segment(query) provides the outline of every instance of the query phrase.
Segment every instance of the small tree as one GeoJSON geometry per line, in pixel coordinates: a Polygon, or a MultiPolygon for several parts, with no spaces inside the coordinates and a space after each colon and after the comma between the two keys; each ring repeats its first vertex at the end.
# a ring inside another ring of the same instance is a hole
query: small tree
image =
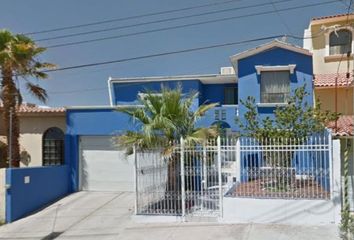
{"type": "Polygon", "coordinates": [[[247,111],[244,116],[245,120],[244,124],[239,118],[237,121],[242,132],[242,135],[255,138],[259,140],[270,138],[285,138],[302,139],[312,134],[323,132],[325,129],[326,124],[337,119],[339,115],[328,111],[321,111],[321,103],[317,100],[314,107],[310,105],[305,101],[307,96],[310,94],[305,91],[305,86],[303,86],[294,90],[294,95],[290,97],[287,105],[281,107],[277,107],[274,113],[275,115],[274,119],[267,117],[263,119],[260,119],[254,97],[248,97],[246,101],[239,101],[246,107],[247,111]]]}
{"type": "MultiPolygon", "coordinates": [[[[314,107],[308,104],[305,100],[309,94],[305,90],[305,86],[296,89],[286,105],[281,107],[277,107],[274,113],[274,120],[269,117],[261,119],[258,113],[254,97],[248,97],[246,101],[240,100],[241,104],[245,106],[247,110],[244,116],[245,121],[237,120],[241,130],[241,135],[256,139],[262,145],[298,145],[303,143],[304,139],[310,135],[323,132],[327,123],[338,118],[338,114],[333,113],[329,111],[321,111],[321,104],[318,100],[314,107]]],[[[267,151],[262,155],[266,165],[273,167],[279,167],[283,169],[290,166],[293,155],[292,151],[280,154],[275,151],[267,151]]],[[[277,180],[275,187],[279,190],[280,186],[289,188],[293,180],[286,178],[287,174],[276,174],[277,180]]]]}

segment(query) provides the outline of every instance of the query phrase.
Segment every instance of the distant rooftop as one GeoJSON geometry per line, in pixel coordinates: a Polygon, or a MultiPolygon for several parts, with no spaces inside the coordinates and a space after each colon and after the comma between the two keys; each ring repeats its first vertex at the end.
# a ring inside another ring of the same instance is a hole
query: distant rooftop
{"type": "MultiPolygon", "coordinates": [[[[27,103],[25,103],[18,107],[17,112],[20,113],[65,113],[65,108],[61,107],[54,107],[56,108],[45,106],[39,106],[35,104],[27,103]]],[[[3,108],[3,104],[1,103],[0,103],[0,110],[1,112],[3,108]]]]}
{"type": "Polygon", "coordinates": [[[329,123],[327,127],[328,127],[332,130],[332,134],[336,136],[354,136],[354,116],[352,115],[343,115],[339,117],[337,121],[337,128],[334,126],[336,125],[334,121],[329,123]]]}
{"type": "MultiPolygon", "coordinates": [[[[342,13],[344,14],[329,15],[327,16],[313,17],[312,20],[313,21],[323,20],[335,18],[346,17],[349,15],[346,13],[342,13]]],[[[352,13],[350,13],[349,16],[354,16],[354,14],[352,13]]]]}
{"type": "Polygon", "coordinates": [[[336,74],[337,73],[332,73],[330,74],[315,74],[314,77],[314,86],[317,87],[335,87],[336,85],[336,77],[337,79],[337,86],[340,87],[351,86],[354,84],[353,75],[354,74],[350,74],[349,80],[348,78],[347,80],[346,73],[342,73],[336,74]]]}

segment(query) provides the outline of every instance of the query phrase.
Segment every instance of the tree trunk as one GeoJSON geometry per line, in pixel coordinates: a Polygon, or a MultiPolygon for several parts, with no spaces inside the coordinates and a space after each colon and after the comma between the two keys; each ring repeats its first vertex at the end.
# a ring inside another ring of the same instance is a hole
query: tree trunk
{"type": "Polygon", "coordinates": [[[10,145],[12,148],[12,154],[8,157],[12,167],[19,167],[20,159],[19,133],[19,123],[17,114],[16,110],[17,104],[17,98],[18,92],[15,84],[13,80],[12,70],[11,65],[5,65],[2,69],[2,74],[3,78],[2,83],[3,94],[2,98],[3,102],[3,118],[5,130],[7,130],[6,137],[7,135],[7,144],[9,149],[10,145]],[[10,130],[10,115],[12,115],[12,121],[11,132],[10,130]],[[12,139],[10,144],[10,132],[11,134],[11,139],[12,139]]]}
{"type": "Polygon", "coordinates": [[[168,210],[175,210],[180,213],[182,208],[181,203],[182,205],[181,198],[181,182],[180,169],[180,165],[179,158],[180,160],[180,155],[173,153],[168,162],[168,176],[166,188],[165,193],[166,194],[165,198],[171,200],[169,200],[171,204],[170,205],[168,210]]]}

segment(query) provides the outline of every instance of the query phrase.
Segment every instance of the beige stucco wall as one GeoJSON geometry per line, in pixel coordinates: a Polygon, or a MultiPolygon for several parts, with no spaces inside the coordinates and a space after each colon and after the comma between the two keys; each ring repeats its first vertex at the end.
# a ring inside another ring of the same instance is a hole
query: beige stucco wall
{"type": "MultiPolygon", "coordinates": [[[[346,24],[346,21],[336,21],[338,22],[324,23],[310,26],[311,30],[312,40],[312,48],[311,50],[313,54],[313,65],[314,73],[317,74],[336,73],[338,68],[341,57],[334,59],[330,60],[325,58],[326,54],[326,35],[325,31],[321,30],[321,27],[329,27],[335,25],[342,26],[346,24]]],[[[353,58],[348,59],[343,57],[339,69],[339,73],[347,72],[347,64],[349,63],[350,72],[353,70],[353,58]]],[[[354,21],[351,22],[354,23],[354,21]]]]}
{"type": "MultiPolygon", "coordinates": [[[[65,114],[53,114],[23,114],[19,116],[20,122],[20,135],[21,157],[21,166],[42,166],[42,136],[45,131],[49,128],[53,127],[57,127],[61,129],[65,133],[66,129],[65,118],[65,114]]],[[[0,128],[0,139],[5,140],[5,130],[0,128]]]]}
{"type": "MultiPolygon", "coordinates": [[[[337,112],[347,115],[353,115],[354,113],[354,109],[353,102],[354,98],[353,93],[353,87],[349,88],[338,88],[337,90],[337,94],[338,98],[337,107],[338,107],[337,112]]],[[[333,88],[316,88],[315,91],[315,96],[316,100],[319,99],[322,104],[321,108],[324,110],[329,110],[333,112],[335,111],[335,89],[333,88]]]]}
{"type": "Polygon", "coordinates": [[[6,200],[5,195],[5,183],[6,185],[5,176],[6,178],[5,173],[6,173],[5,170],[7,170],[3,168],[1,169],[0,170],[0,223],[6,222],[5,221],[5,208],[6,210],[5,203],[6,205],[5,200],[6,200]]]}
{"type": "Polygon", "coordinates": [[[61,129],[65,133],[66,129],[65,120],[65,116],[21,116],[20,119],[20,142],[22,154],[21,166],[42,166],[42,136],[45,131],[49,128],[53,127],[57,127],[61,129]]]}

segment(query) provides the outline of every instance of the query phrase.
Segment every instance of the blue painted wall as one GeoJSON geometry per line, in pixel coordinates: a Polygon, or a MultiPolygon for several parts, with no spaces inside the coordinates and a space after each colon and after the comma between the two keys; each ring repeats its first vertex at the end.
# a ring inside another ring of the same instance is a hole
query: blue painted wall
{"type": "Polygon", "coordinates": [[[69,185],[70,185],[69,178],[69,167],[65,165],[63,166],[44,167],[26,168],[14,168],[6,170],[6,184],[12,186],[6,192],[6,221],[11,222],[26,216],[69,194],[70,190],[69,185]],[[24,179],[27,175],[30,179],[30,183],[25,184],[24,179]]]}
{"type": "MultiPolygon", "coordinates": [[[[224,99],[225,92],[225,88],[228,87],[237,87],[237,84],[204,84],[206,85],[202,85],[201,92],[201,103],[206,103],[204,102],[211,103],[215,103],[224,104],[225,97],[224,99]]],[[[235,94],[236,100],[237,98],[237,90],[235,94]]]]}
{"type": "MultiPolygon", "coordinates": [[[[244,102],[248,96],[254,96],[256,103],[260,103],[260,79],[261,75],[257,75],[255,67],[257,65],[270,66],[283,65],[296,64],[296,66],[294,74],[290,74],[290,87],[292,92],[297,88],[306,84],[306,91],[311,94],[305,98],[309,105],[313,105],[313,84],[312,57],[307,55],[280,48],[274,48],[248,57],[244,59],[239,60],[238,65],[238,76],[239,80],[238,84],[239,88],[239,103],[241,98],[244,102]]],[[[257,107],[261,118],[274,116],[275,107],[257,107]]],[[[242,117],[246,111],[245,107],[240,104],[239,108],[239,112],[241,120],[245,120],[242,117]]]]}
{"type": "MultiPolygon", "coordinates": [[[[199,96],[198,100],[195,105],[198,106],[206,102],[211,103],[217,102],[223,105],[224,101],[224,93],[225,87],[236,87],[238,84],[202,84],[199,80],[195,80],[173,81],[165,81],[130,83],[113,83],[114,98],[113,102],[117,105],[132,104],[137,104],[137,97],[139,93],[148,91],[159,92],[161,91],[161,86],[167,87],[172,89],[176,87],[181,84],[183,93],[188,94],[192,92],[199,92],[199,96]]],[[[237,92],[235,95],[237,99],[237,92]]]]}
{"type": "Polygon", "coordinates": [[[200,81],[196,79],[196,80],[172,81],[160,81],[148,82],[140,83],[142,82],[135,83],[137,82],[131,83],[113,83],[114,99],[114,103],[117,105],[122,104],[120,105],[129,104],[135,104],[137,99],[138,94],[150,91],[160,92],[162,86],[167,87],[173,89],[180,85],[181,85],[183,93],[187,94],[193,92],[200,91],[200,87],[201,85],[200,81]]]}

